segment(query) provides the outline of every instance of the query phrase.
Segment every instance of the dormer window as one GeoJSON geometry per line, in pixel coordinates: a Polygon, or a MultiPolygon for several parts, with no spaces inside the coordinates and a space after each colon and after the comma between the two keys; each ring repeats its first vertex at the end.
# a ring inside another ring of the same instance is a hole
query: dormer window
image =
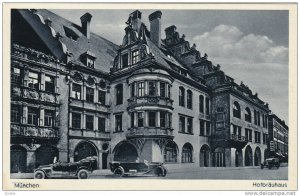
{"type": "Polygon", "coordinates": [[[128,67],[128,54],[123,54],[122,57],[122,64],[123,66],[121,67],[125,68],[128,67]]]}
{"type": "Polygon", "coordinates": [[[88,50],[89,51],[86,51],[83,55],[82,53],[81,59],[84,64],[88,67],[90,68],[94,68],[95,64],[96,57],[95,54],[94,54],[88,50]]]}
{"type": "Polygon", "coordinates": [[[132,52],[132,64],[135,64],[139,62],[139,52],[140,51],[136,50],[132,52]]]}

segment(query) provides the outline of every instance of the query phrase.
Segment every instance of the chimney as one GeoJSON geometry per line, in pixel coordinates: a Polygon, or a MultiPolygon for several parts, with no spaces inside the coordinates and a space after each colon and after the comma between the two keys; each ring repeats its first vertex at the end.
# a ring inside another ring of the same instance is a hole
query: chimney
{"type": "Polygon", "coordinates": [[[86,39],[90,39],[90,24],[92,16],[90,13],[85,13],[84,15],[80,17],[81,22],[82,26],[83,34],[88,38],[86,39]]]}
{"type": "Polygon", "coordinates": [[[138,10],[137,10],[133,12],[128,16],[130,17],[129,20],[131,17],[131,21],[132,29],[139,33],[140,28],[141,24],[141,12],[138,10]]]}
{"type": "Polygon", "coordinates": [[[161,15],[162,15],[161,11],[157,11],[149,15],[150,25],[150,38],[153,43],[159,47],[161,46],[161,15]]]}

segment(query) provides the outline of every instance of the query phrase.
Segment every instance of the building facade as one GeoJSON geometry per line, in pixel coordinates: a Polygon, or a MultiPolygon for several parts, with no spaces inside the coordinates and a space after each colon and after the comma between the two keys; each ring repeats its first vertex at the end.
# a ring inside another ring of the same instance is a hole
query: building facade
{"type": "Polygon", "coordinates": [[[156,11],[149,15],[150,31],[142,21],[142,13],[137,10],[129,14],[123,40],[119,46],[89,31],[93,15],[86,13],[80,18],[82,26],[74,24],[47,10],[32,10],[12,10],[11,85],[11,172],[29,172],[39,165],[51,163],[55,156],[62,161],[74,162],[89,156],[98,156],[98,169],[107,169],[109,161],[135,161],[164,162],[167,168],[190,167],[229,167],[258,166],[268,153],[268,128],[270,121],[268,104],[261,100],[243,83],[238,85],[217,66],[213,65],[206,54],[202,55],[196,48],[195,44],[191,46],[183,34],[181,38],[174,25],[165,29],[165,39],[161,38],[161,22],[162,12],[156,11]]]}

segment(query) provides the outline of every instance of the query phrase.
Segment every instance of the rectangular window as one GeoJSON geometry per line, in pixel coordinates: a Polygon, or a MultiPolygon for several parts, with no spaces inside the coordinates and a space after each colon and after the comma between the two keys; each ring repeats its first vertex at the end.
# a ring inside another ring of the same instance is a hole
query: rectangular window
{"type": "Polygon", "coordinates": [[[200,136],[204,136],[205,134],[205,121],[204,120],[200,120],[200,136]]]}
{"type": "Polygon", "coordinates": [[[128,54],[123,54],[122,57],[122,62],[123,68],[129,67],[128,66],[128,54]]]}
{"type": "Polygon", "coordinates": [[[145,113],[141,112],[136,113],[138,114],[138,127],[144,127],[144,114],[145,113]]]}
{"type": "Polygon", "coordinates": [[[204,113],[204,97],[205,96],[201,95],[199,97],[199,111],[200,113],[204,113]]]}
{"type": "Polygon", "coordinates": [[[185,131],[185,117],[181,116],[179,116],[179,132],[184,133],[185,131]]]}
{"type": "Polygon", "coordinates": [[[90,115],[86,115],[86,129],[89,130],[94,130],[94,116],[90,115]]]}
{"type": "Polygon", "coordinates": [[[38,74],[33,72],[29,72],[28,85],[29,88],[37,89],[38,91],[39,87],[39,76],[38,74]]]}
{"type": "Polygon", "coordinates": [[[28,119],[27,124],[38,126],[38,124],[39,110],[36,108],[28,107],[28,119]]]}
{"type": "Polygon", "coordinates": [[[46,74],[45,79],[45,91],[52,92],[54,92],[54,77],[50,76],[47,76],[46,74]]]}
{"type": "Polygon", "coordinates": [[[131,128],[134,128],[134,122],[135,118],[134,120],[135,114],[136,113],[131,113],[131,128]]]}
{"type": "Polygon", "coordinates": [[[257,120],[258,118],[257,123],[259,127],[260,125],[260,114],[261,113],[257,112],[257,120]]]}
{"type": "Polygon", "coordinates": [[[206,135],[209,136],[210,136],[210,122],[206,121],[206,135]]]}
{"type": "Polygon", "coordinates": [[[116,105],[124,104],[123,103],[123,86],[124,85],[121,84],[117,85],[116,90],[116,105]]]}
{"type": "Polygon", "coordinates": [[[160,112],[160,127],[166,127],[166,114],[168,113],[164,112],[160,112]]]}
{"type": "Polygon", "coordinates": [[[172,114],[170,112],[168,115],[168,127],[171,128],[172,126],[172,114]]]}
{"type": "Polygon", "coordinates": [[[87,66],[90,68],[94,68],[94,63],[95,61],[93,59],[87,58],[87,66]]]}
{"type": "Polygon", "coordinates": [[[136,87],[135,83],[132,83],[131,86],[131,97],[134,97],[135,95],[135,85],[136,87]]]}
{"type": "Polygon", "coordinates": [[[255,109],[254,112],[254,124],[257,125],[257,113],[255,109]]]}
{"type": "Polygon", "coordinates": [[[45,110],[44,113],[44,126],[49,126],[49,127],[53,126],[53,121],[54,117],[53,119],[54,113],[54,111],[49,110],[45,110]]]}
{"type": "Polygon", "coordinates": [[[160,96],[162,97],[166,97],[166,83],[162,82],[160,82],[160,96]]]}
{"type": "Polygon", "coordinates": [[[206,99],[205,107],[206,105],[206,114],[208,115],[210,112],[210,104],[209,106],[210,102],[208,97],[206,97],[205,101],[206,99]]]}
{"type": "Polygon", "coordinates": [[[132,52],[132,64],[137,64],[135,63],[139,62],[139,52],[140,51],[136,50],[132,52]]]}
{"type": "Polygon", "coordinates": [[[149,93],[147,93],[151,96],[155,96],[156,94],[156,82],[151,81],[150,80],[148,84],[149,88],[149,92],[148,90],[149,93]]]}
{"type": "Polygon", "coordinates": [[[98,130],[101,132],[105,132],[106,130],[106,125],[105,127],[106,121],[107,120],[103,117],[99,117],[98,120],[98,130]]]}
{"type": "Polygon", "coordinates": [[[106,92],[104,91],[99,90],[98,93],[98,100],[101,105],[105,105],[106,96],[106,92]]]}
{"type": "Polygon", "coordinates": [[[168,85],[168,89],[167,96],[169,98],[171,98],[171,87],[172,86],[168,85]]]}
{"type": "Polygon", "coordinates": [[[20,106],[18,105],[11,105],[11,122],[19,123],[20,121],[20,106]]]}
{"type": "Polygon", "coordinates": [[[15,84],[20,84],[21,82],[21,73],[19,68],[13,68],[12,72],[11,73],[11,82],[15,84]]]}
{"type": "Polygon", "coordinates": [[[187,118],[187,132],[191,134],[192,132],[193,134],[193,119],[191,118],[187,118]]]}
{"type": "Polygon", "coordinates": [[[79,100],[81,99],[81,85],[73,83],[72,86],[72,97],[79,100]]]}
{"type": "Polygon", "coordinates": [[[156,112],[149,112],[149,127],[156,127],[156,112]]]}
{"type": "Polygon", "coordinates": [[[188,109],[192,109],[192,96],[193,96],[191,91],[189,89],[187,92],[187,107],[188,109]]]}
{"type": "Polygon", "coordinates": [[[138,96],[141,97],[145,95],[145,83],[143,82],[139,82],[138,85],[138,96]]]}
{"type": "Polygon", "coordinates": [[[77,113],[72,113],[72,128],[75,128],[80,129],[81,127],[81,114],[77,113]]]}
{"type": "Polygon", "coordinates": [[[122,114],[117,114],[119,115],[115,115],[115,132],[121,132],[122,130],[122,114]]]}
{"type": "Polygon", "coordinates": [[[92,88],[86,87],[86,101],[89,102],[94,102],[94,89],[92,88]]]}

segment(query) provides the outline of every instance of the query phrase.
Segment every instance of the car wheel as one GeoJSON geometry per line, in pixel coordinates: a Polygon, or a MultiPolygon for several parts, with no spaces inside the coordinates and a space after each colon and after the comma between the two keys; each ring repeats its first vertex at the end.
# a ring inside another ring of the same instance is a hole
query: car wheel
{"type": "Polygon", "coordinates": [[[46,177],[44,172],[39,170],[40,171],[36,171],[34,174],[34,179],[45,179],[45,177],[46,177]]]}
{"type": "Polygon", "coordinates": [[[121,167],[119,167],[114,170],[114,175],[120,177],[122,177],[124,174],[124,169],[121,167]]]}
{"type": "Polygon", "coordinates": [[[167,173],[167,171],[164,167],[163,170],[162,178],[163,177],[165,177],[167,173]]]}
{"type": "Polygon", "coordinates": [[[272,166],[268,166],[268,169],[272,169],[272,166]]]}
{"type": "Polygon", "coordinates": [[[157,176],[160,176],[165,177],[166,175],[166,169],[161,167],[159,167],[155,170],[157,171],[155,172],[157,176]]]}
{"type": "Polygon", "coordinates": [[[89,176],[89,174],[87,170],[86,169],[82,169],[78,171],[77,175],[78,179],[87,179],[89,176]]]}

